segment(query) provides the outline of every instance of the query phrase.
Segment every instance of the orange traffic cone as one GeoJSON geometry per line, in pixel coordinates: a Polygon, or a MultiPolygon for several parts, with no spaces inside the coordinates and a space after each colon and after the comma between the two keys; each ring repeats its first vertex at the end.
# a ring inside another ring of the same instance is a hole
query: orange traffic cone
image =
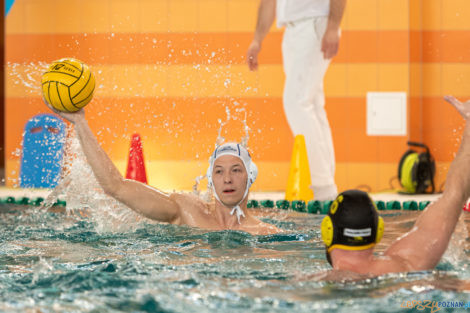
{"type": "Polygon", "coordinates": [[[133,134],[130,147],[129,156],[126,173],[126,178],[135,180],[143,183],[147,183],[147,179],[144,161],[141,139],[139,134],[133,134]]]}
{"type": "Polygon", "coordinates": [[[285,197],[287,201],[300,200],[308,201],[313,199],[314,195],[312,189],[310,188],[311,180],[306,147],[305,143],[305,139],[303,135],[297,135],[295,137],[293,150],[291,160],[290,168],[287,185],[285,197]]]}

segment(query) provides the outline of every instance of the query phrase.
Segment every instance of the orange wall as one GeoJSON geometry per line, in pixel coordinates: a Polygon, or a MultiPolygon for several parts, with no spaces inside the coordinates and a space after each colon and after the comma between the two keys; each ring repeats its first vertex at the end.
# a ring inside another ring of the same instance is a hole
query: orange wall
{"type": "MultiPolygon", "coordinates": [[[[22,128],[29,117],[48,110],[42,103],[39,85],[40,76],[49,62],[62,57],[75,57],[90,65],[97,79],[97,88],[93,102],[87,108],[87,117],[100,142],[122,172],[125,168],[130,138],[133,132],[142,134],[150,184],[166,189],[190,189],[196,176],[204,173],[208,156],[214,145],[220,120],[227,120],[227,109],[234,118],[224,129],[227,138],[238,141],[243,135],[242,119],[246,116],[251,131],[249,145],[261,172],[254,190],[283,190],[286,184],[293,139],[282,109],[283,74],[280,47],[283,31],[274,28],[265,41],[260,59],[261,67],[257,73],[250,73],[244,63],[245,52],[252,38],[258,0],[110,0],[106,1],[80,0],[17,0],[6,19],[6,135],[7,185],[17,184],[22,128]]],[[[440,184],[455,150],[461,121],[455,113],[440,100],[444,94],[451,93],[462,98],[469,98],[470,70],[470,2],[466,0],[356,0],[348,2],[342,26],[343,31],[340,51],[325,76],[326,104],[336,148],[337,172],[336,177],[340,190],[365,185],[375,191],[389,188],[389,182],[396,174],[398,160],[405,150],[408,137],[429,144],[439,164],[438,179],[440,184]],[[367,91],[406,91],[409,96],[409,136],[366,136],[366,95],[367,91]]]]}
{"type": "Polygon", "coordinates": [[[457,151],[462,131],[462,120],[454,110],[442,100],[442,95],[451,94],[465,100],[470,98],[470,2],[463,0],[415,0],[410,2],[410,27],[411,47],[410,51],[411,65],[410,75],[411,105],[411,139],[423,141],[429,144],[432,152],[438,162],[437,180],[438,185],[442,185],[450,162],[457,151]]]}

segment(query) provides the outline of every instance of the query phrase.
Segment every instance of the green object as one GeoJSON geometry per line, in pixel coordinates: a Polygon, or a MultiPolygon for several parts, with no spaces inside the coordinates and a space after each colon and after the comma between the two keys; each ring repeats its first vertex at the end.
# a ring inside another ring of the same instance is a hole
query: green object
{"type": "Polygon", "coordinates": [[[432,201],[423,201],[419,202],[419,208],[417,208],[421,211],[425,209],[431,202],[432,201]]]}
{"type": "Polygon", "coordinates": [[[23,197],[19,199],[16,202],[16,204],[23,205],[29,205],[30,203],[30,199],[27,197],[23,197]]]}
{"type": "Polygon", "coordinates": [[[306,212],[306,206],[305,201],[301,200],[294,200],[293,202],[292,200],[291,206],[294,211],[302,212],[306,212]]]}
{"type": "MultiPolygon", "coordinates": [[[[268,199],[259,201],[255,200],[249,200],[247,204],[248,208],[276,208],[284,210],[291,208],[295,211],[300,212],[307,212],[313,214],[328,214],[329,209],[333,201],[321,201],[315,200],[309,201],[307,205],[304,200],[295,200],[291,202],[284,200],[279,200],[275,201],[268,199]]],[[[408,210],[413,211],[418,210],[423,211],[432,201],[422,201],[418,203],[417,201],[406,201],[402,204],[398,201],[389,201],[385,203],[384,201],[375,201],[378,210],[382,211],[385,210],[408,210]]],[[[7,204],[30,205],[39,206],[44,202],[44,198],[40,197],[31,199],[27,197],[16,198],[11,196],[9,197],[0,199],[0,203],[7,204]]],[[[66,206],[66,201],[62,200],[57,200],[52,206],[66,206]]]]}
{"type": "Polygon", "coordinates": [[[323,214],[328,214],[329,209],[333,201],[324,201],[322,206],[321,211],[320,213],[323,214]]]}
{"type": "Polygon", "coordinates": [[[403,210],[409,210],[413,211],[418,210],[418,205],[416,201],[407,201],[403,202],[403,210]]]}
{"type": "Polygon", "coordinates": [[[39,197],[35,199],[30,202],[35,206],[39,206],[44,202],[44,198],[40,197],[39,197]]]}
{"type": "Polygon", "coordinates": [[[290,202],[286,200],[279,200],[277,201],[276,202],[276,207],[280,209],[287,210],[288,210],[290,206],[290,202]]]}
{"type": "Polygon", "coordinates": [[[378,210],[381,211],[385,210],[386,208],[385,202],[383,201],[376,201],[375,203],[377,207],[378,210]]]}
{"type": "Polygon", "coordinates": [[[66,201],[62,200],[58,200],[52,205],[55,206],[60,206],[65,207],[66,205],[66,201]]]}
{"type": "Polygon", "coordinates": [[[399,201],[388,201],[386,204],[386,210],[401,210],[401,205],[399,201]]]}
{"type": "Polygon", "coordinates": [[[249,200],[247,204],[247,208],[259,208],[259,204],[257,200],[249,200]]]}
{"type": "Polygon", "coordinates": [[[7,199],[6,197],[5,203],[15,203],[16,202],[14,197],[8,197],[7,199]]]}
{"type": "Polygon", "coordinates": [[[274,201],[270,200],[263,200],[261,201],[260,202],[260,206],[264,208],[274,208],[274,201]]]}
{"type": "Polygon", "coordinates": [[[317,200],[313,200],[308,202],[307,211],[309,213],[313,214],[317,214],[321,212],[321,202],[317,200]]]}

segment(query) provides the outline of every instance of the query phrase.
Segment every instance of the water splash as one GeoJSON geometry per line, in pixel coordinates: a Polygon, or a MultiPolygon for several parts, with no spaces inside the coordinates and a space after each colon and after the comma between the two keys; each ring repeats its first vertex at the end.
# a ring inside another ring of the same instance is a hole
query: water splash
{"type": "MultiPolygon", "coordinates": [[[[226,118],[223,122],[222,119],[218,119],[219,127],[216,140],[214,149],[221,145],[225,142],[225,137],[222,136],[222,132],[224,127],[228,124],[230,120],[236,121],[239,119],[238,114],[243,114],[243,118],[241,120],[245,134],[239,142],[243,147],[247,148],[248,146],[249,134],[251,130],[247,123],[247,113],[245,108],[236,108],[236,115],[231,114],[230,110],[228,106],[226,106],[225,109],[226,114],[226,118]]],[[[235,100],[235,105],[239,104],[235,100]]]]}
{"type": "Polygon", "coordinates": [[[251,130],[247,124],[247,113],[245,109],[244,108],[239,111],[241,111],[243,110],[245,114],[244,115],[244,119],[242,120],[243,126],[244,124],[245,135],[241,140],[241,145],[246,148],[248,149],[248,145],[249,135],[250,130],[251,130]]]}
{"type": "Polygon", "coordinates": [[[106,195],[101,188],[94,175],[90,166],[87,161],[75,132],[70,130],[71,134],[68,139],[64,157],[63,174],[57,186],[49,195],[44,202],[42,209],[48,209],[56,202],[58,198],[65,199],[67,213],[81,218],[89,218],[93,221],[97,232],[117,232],[130,231],[136,229],[143,220],[148,221],[118,201],[106,195]]]}
{"type": "Polygon", "coordinates": [[[225,121],[222,121],[222,119],[218,119],[219,126],[218,133],[216,140],[215,147],[213,148],[216,148],[221,145],[225,142],[225,137],[222,136],[222,131],[225,125],[229,122],[231,118],[230,110],[227,105],[225,108],[226,116],[226,117],[225,121]]]}
{"type": "Polygon", "coordinates": [[[453,233],[447,249],[442,258],[442,261],[446,261],[453,265],[454,267],[458,267],[460,262],[467,260],[468,256],[467,258],[465,251],[462,247],[465,247],[468,234],[467,225],[466,227],[465,221],[466,215],[462,214],[459,219],[453,233]]]}
{"type": "Polygon", "coordinates": [[[38,262],[32,266],[31,270],[32,270],[33,273],[32,284],[38,283],[37,282],[41,274],[49,273],[50,272],[54,270],[54,268],[52,264],[42,257],[40,257],[38,262]]]}
{"type": "Polygon", "coordinates": [[[193,186],[193,194],[197,195],[201,194],[200,193],[198,189],[198,186],[201,180],[205,178],[207,176],[205,175],[201,175],[197,177],[196,176],[195,183],[193,186]]]}
{"type": "Polygon", "coordinates": [[[6,66],[7,72],[7,79],[13,81],[17,85],[21,84],[22,90],[27,94],[36,96],[41,94],[41,86],[38,82],[43,72],[45,72],[49,65],[45,62],[18,63],[7,62],[6,66]]]}

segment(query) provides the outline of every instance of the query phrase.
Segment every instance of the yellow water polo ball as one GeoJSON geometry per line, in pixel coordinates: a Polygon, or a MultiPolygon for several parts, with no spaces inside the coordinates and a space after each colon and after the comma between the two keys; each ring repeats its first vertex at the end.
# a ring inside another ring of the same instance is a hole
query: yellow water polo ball
{"type": "Polygon", "coordinates": [[[42,76],[42,89],[44,100],[57,110],[65,112],[76,112],[85,106],[91,101],[95,87],[95,77],[86,64],[78,60],[71,58],[65,58],[52,62],[49,66],[47,70],[42,76]]]}

